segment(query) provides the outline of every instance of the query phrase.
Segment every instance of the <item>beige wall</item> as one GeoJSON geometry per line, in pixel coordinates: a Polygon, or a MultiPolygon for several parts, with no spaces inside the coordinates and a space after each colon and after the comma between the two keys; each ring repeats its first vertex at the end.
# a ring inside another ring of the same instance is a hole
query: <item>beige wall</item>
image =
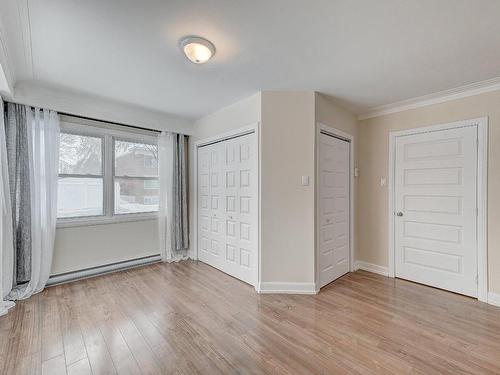
{"type": "Polygon", "coordinates": [[[314,282],[314,167],[314,145],[315,141],[314,120],[314,92],[277,92],[263,91],[262,96],[261,159],[261,272],[262,282],[314,282]],[[310,186],[301,186],[301,175],[310,175],[310,186]]]}
{"type": "Polygon", "coordinates": [[[488,185],[488,235],[489,291],[496,293],[500,293],[500,222],[500,154],[500,149],[498,145],[500,141],[500,91],[497,91],[412,110],[397,113],[360,121],[358,152],[360,173],[358,184],[358,259],[383,266],[388,266],[388,186],[380,187],[380,177],[388,177],[388,147],[389,131],[400,130],[487,116],[489,117],[488,185]]]}
{"type": "MultiPolygon", "coordinates": [[[[261,192],[261,281],[265,283],[314,283],[315,207],[315,123],[318,121],[353,135],[357,139],[357,118],[336,104],[332,98],[309,91],[286,92],[282,91],[264,91],[220,110],[195,122],[191,146],[191,181],[194,181],[194,144],[196,140],[214,136],[245,125],[260,122],[261,192]],[[310,186],[302,186],[301,178],[304,174],[310,176],[310,186]]],[[[190,196],[191,203],[195,198],[195,190],[192,184],[190,196]]],[[[191,225],[191,239],[195,228],[191,225]]],[[[194,218],[193,210],[190,218],[194,218]]]]}
{"type": "Polygon", "coordinates": [[[221,109],[194,122],[193,129],[193,140],[198,140],[221,134],[231,130],[260,122],[261,116],[261,94],[260,92],[221,109]]]}
{"type": "MultiPolygon", "coordinates": [[[[359,131],[359,126],[357,116],[348,111],[337,104],[334,98],[328,96],[320,93],[315,93],[315,109],[316,123],[320,123],[342,131],[353,136],[353,143],[350,147],[354,147],[354,164],[353,168],[358,165],[359,131]]],[[[353,195],[352,199],[354,205],[355,219],[353,231],[354,243],[351,245],[354,252],[354,259],[357,259],[357,237],[358,219],[356,213],[357,213],[358,199],[358,178],[354,179],[353,195]]]]}
{"type": "Polygon", "coordinates": [[[153,220],[97,225],[62,228],[57,228],[54,254],[51,275],[58,274],[142,257],[159,254],[158,231],[157,220],[153,220]]]}
{"type": "Polygon", "coordinates": [[[195,142],[225,133],[232,130],[257,123],[261,121],[261,94],[260,92],[219,110],[196,121],[193,126],[193,134],[189,139],[189,209],[190,213],[189,217],[190,247],[189,254],[194,257],[197,251],[194,247],[194,241],[196,230],[194,226],[195,220],[194,203],[196,199],[196,190],[194,173],[196,160],[195,155],[195,142]]]}

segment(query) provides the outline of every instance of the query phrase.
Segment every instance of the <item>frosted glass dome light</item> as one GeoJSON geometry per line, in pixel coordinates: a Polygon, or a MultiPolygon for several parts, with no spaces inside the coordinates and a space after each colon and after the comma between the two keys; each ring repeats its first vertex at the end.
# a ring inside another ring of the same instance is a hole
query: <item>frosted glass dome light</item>
{"type": "Polygon", "coordinates": [[[180,41],[180,46],[187,58],[192,62],[196,64],[202,64],[207,62],[215,53],[215,46],[209,41],[205,39],[200,37],[191,36],[185,38],[180,41]]]}

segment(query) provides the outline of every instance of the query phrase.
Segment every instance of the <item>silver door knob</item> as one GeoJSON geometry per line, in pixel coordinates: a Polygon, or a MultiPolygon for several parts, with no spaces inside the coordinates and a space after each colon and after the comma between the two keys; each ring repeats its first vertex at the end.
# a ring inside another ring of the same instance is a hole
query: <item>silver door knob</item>
{"type": "Polygon", "coordinates": [[[396,215],[400,217],[404,216],[403,215],[403,213],[401,212],[397,212],[397,214],[396,215]]]}

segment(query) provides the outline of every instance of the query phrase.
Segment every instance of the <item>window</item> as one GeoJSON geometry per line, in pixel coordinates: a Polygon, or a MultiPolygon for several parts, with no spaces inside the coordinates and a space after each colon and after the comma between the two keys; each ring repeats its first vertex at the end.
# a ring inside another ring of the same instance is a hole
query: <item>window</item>
{"type": "Polygon", "coordinates": [[[158,211],[158,198],[159,194],[158,171],[158,149],[157,145],[119,140],[114,139],[114,155],[115,169],[114,180],[115,214],[158,211]],[[151,168],[150,165],[155,165],[155,168],[151,168]],[[145,160],[149,160],[147,164],[145,160]]]}
{"type": "Polygon", "coordinates": [[[89,221],[95,222],[136,219],[149,217],[159,210],[158,149],[155,135],[138,134],[87,125],[83,125],[66,122],[61,122],[58,198],[58,216],[60,224],[65,223],[71,225],[89,221]]]}
{"type": "Polygon", "coordinates": [[[61,133],[60,138],[59,172],[58,191],[58,217],[63,218],[92,216],[104,215],[103,194],[103,159],[102,155],[103,145],[103,139],[99,137],[94,137],[68,133],[61,133]]]}

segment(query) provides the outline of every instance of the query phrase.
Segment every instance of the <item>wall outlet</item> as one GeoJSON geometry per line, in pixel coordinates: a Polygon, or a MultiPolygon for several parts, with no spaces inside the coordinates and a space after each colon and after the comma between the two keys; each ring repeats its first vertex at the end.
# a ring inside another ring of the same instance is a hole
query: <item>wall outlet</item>
{"type": "Polygon", "coordinates": [[[385,177],[381,177],[380,180],[380,186],[382,187],[386,186],[386,179],[385,177]]]}

